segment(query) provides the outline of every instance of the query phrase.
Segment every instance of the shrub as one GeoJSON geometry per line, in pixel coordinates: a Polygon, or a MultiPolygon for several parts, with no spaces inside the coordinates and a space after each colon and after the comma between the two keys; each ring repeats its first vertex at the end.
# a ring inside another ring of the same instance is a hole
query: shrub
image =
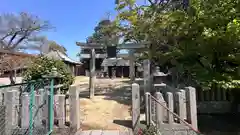
{"type": "Polygon", "coordinates": [[[157,128],[155,126],[151,125],[150,127],[143,129],[142,133],[144,134],[142,135],[157,135],[158,131],[157,133],[157,128]]]}
{"type": "Polygon", "coordinates": [[[65,63],[59,60],[56,60],[45,57],[38,57],[28,66],[27,70],[23,73],[23,77],[25,81],[35,80],[42,79],[44,75],[49,75],[54,68],[57,69],[58,74],[62,75],[61,76],[61,78],[56,79],[55,84],[63,84],[62,91],[65,93],[68,89],[69,86],[73,83],[74,79],[71,73],[69,68],[64,64],[65,63]]]}
{"type": "Polygon", "coordinates": [[[150,127],[142,126],[142,124],[136,134],[139,135],[158,135],[158,131],[156,126],[152,125],[148,126],[150,127]]]}

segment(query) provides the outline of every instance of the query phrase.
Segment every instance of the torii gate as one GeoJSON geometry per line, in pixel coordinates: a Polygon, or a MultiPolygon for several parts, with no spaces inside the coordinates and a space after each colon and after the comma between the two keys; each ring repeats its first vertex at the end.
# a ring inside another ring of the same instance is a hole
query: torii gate
{"type": "MultiPolygon", "coordinates": [[[[107,56],[107,54],[97,54],[95,53],[95,49],[99,49],[103,48],[103,45],[101,44],[94,43],[90,43],[76,42],[76,45],[81,47],[83,49],[90,49],[91,51],[91,53],[89,54],[81,54],[81,57],[84,58],[91,58],[90,63],[89,88],[90,94],[90,98],[92,98],[94,97],[94,93],[95,79],[96,78],[95,71],[95,59],[98,58],[106,58],[107,56]]],[[[135,50],[138,49],[145,49],[147,44],[148,43],[128,43],[126,44],[119,44],[116,46],[118,50],[119,49],[125,49],[129,50],[129,58],[130,64],[129,62],[130,70],[130,78],[133,83],[135,80],[135,50]]]]}

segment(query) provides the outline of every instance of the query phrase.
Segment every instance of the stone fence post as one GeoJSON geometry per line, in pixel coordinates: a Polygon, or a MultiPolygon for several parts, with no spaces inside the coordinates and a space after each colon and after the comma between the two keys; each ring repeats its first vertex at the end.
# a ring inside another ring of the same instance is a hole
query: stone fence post
{"type": "Polygon", "coordinates": [[[70,126],[71,130],[76,130],[80,129],[80,111],[79,96],[79,91],[77,90],[77,86],[72,86],[74,85],[70,86],[69,91],[69,97],[70,113],[70,123],[71,121],[70,126]]]}
{"type": "Polygon", "coordinates": [[[145,117],[146,123],[147,124],[145,125],[150,126],[151,122],[151,110],[150,112],[151,106],[150,94],[151,93],[147,92],[145,94],[145,115],[146,119],[145,117]]]}
{"type": "MultiPolygon", "coordinates": [[[[156,123],[159,128],[163,122],[163,117],[165,116],[163,114],[164,110],[163,112],[164,108],[158,103],[156,103],[156,119],[157,123],[156,123]]],[[[162,103],[164,99],[163,98],[161,93],[160,92],[156,92],[155,95],[156,98],[158,102],[162,103]]]]}
{"type": "Polygon", "coordinates": [[[134,83],[132,85],[132,126],[134,131],[136,127],[139,123],[140,125],[140,89],[138,84],[134,83]]]}
{"type": "Polygon", "coordinates": [[[29,126],[29,105],[30,101],[29,103],[30,98],[28,93],[26,92],[23,93],[21,99],[22,97],[22,101],[21,116],[21,127],[25,129],[27,129],[29,126]]]}
{"type": "Polygon", "coordinates": [[[5,129],[6,135],[11,134],[12,130],[16,128],[18,125],[18,116],[16,108],[18,104],[17,105],[18,99],[18,91],[16,90],[10,90],[12,91],[8,91],[4,94],[6,94],[5,103],[4,103],[6,106],[5,115],[6,113],[5,126],[6,126],[5,129]]]}
{"type": "Polygon", "coordinates": [[[65,126],[65,95],[63,94],[58,94],[56,95],[55,96],[56,108],[56,112],[57,114],[56,119],[58,120],[58,124],[60,128],[64,128],[65,126]]]}
{"type": "Polygon", "coordinates": [[[197,122],[197,111],[196,96],[196,89],[192,87],[187,87],[185,88],[186,92],[187,106],[187,119],[191,124],[196,131],[198,129],[197,122]]]}

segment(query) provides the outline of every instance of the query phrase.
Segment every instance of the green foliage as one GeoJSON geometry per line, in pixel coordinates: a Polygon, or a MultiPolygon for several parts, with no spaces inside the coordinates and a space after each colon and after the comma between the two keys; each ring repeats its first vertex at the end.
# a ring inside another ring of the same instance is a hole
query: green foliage
{"type": "Polygon", "coordinates": [[[53,68],[56,68],[59,75],[60,73],[61,77],[54,83],[62,84],[64,85],[63,89],[67,90],[69,86],[73,83],[74,79],[70,71],[71,70],[67,68],[67,66],[62,62],[63,61],[50,59],[46,57],[39,57],[35,59],[24,73],[23,76],[25,78],[23,79],[27,81],[41,79],[44,77],[42,76],[48,75],[51,73],[53,68]]]}
{"type": "Polygon", "coordinates": [[[143,135],[157,135],[158,134],[158,130],[156,126],[150,125],[150,126],[145,128],[141,128],[141,129],[138,134],[143,135]]]}
{"type": "Polygon", "coordinates": [[[128,0],[119,0],[116,8],[119,12],[117,19],[120,22],[127,22],[127,25],[122,25],[125,35],[125,41],[134,41],[139,42],[146,41],[150,42],[147,57],[158,64],[164,69],[172,73],[172,78],[178,83],[182,83],[186,85],[200,85],[203,87],[210,88],[213,84],[217,83],[221,85],[225,88],[234,88],[239,87],[240,47],[240,10],[239,1],[233,0],[190,0],[190,5],[185,11],[180,4],[175,4],[180,1],[171,1],[159,3],[153,3],[149,0],[150,4],[140,5],[130,3],[129,5],[128,0]]]}
{"type": "Polygon", "coordinates": [[[101,20],[96,27],[95,26],[94,32],[92,36],[88,37],[87,42],[90,43],[99,43],[104,45],[105,46],[109,46],[118,44],[119,39],[118,32],[118,31],[114,24],[116,22],[113,22],[107,19],[103,20],[101,20]]]}
{"type": "MultiPolygon", "coordinates": [[[[118,44],[120,36],[119,33],[119,28],[117,27],[117,23],[116,21],[112,21],[108,19],[103,19],[105,20],[101,20],[95,28],[93,34],[87,38],[87,43],[97,43],[102,45],[103,47],[103,49],[95,49],[96,53],[105,53],[106,51],[106,47],[109,46],[113,46],[118,44]]],[[[81,53],[91,53],[89,52],[90,50],[88,49],[83,49],[82,48],[81,53]]]]}

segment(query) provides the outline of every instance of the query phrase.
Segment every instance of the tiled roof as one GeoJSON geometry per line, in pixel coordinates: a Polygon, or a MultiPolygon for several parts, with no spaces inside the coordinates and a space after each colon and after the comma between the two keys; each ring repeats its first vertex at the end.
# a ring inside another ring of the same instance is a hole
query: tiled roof
{"type": "Polygon", "coordinates": [[[5,50],[0,50],[0,65],[1,71],[7,71],[11,70],[18,69],[26,68],[28,64],[32,61],[32,59],[36,57],[37,55],[28,54],[20,52],[16,52],[5,50]]]}
{"type": "Polygon", "coordinates": [[[61,52],[57,50],[52,50],[54,51],[50,51],[50,52],[44,55],[47,57],[48,57],[58,60],[62,60],[70,63],[77,64],[83,64],[80,62],[76,62],[78,61],[73,60],[61,52]]]}

